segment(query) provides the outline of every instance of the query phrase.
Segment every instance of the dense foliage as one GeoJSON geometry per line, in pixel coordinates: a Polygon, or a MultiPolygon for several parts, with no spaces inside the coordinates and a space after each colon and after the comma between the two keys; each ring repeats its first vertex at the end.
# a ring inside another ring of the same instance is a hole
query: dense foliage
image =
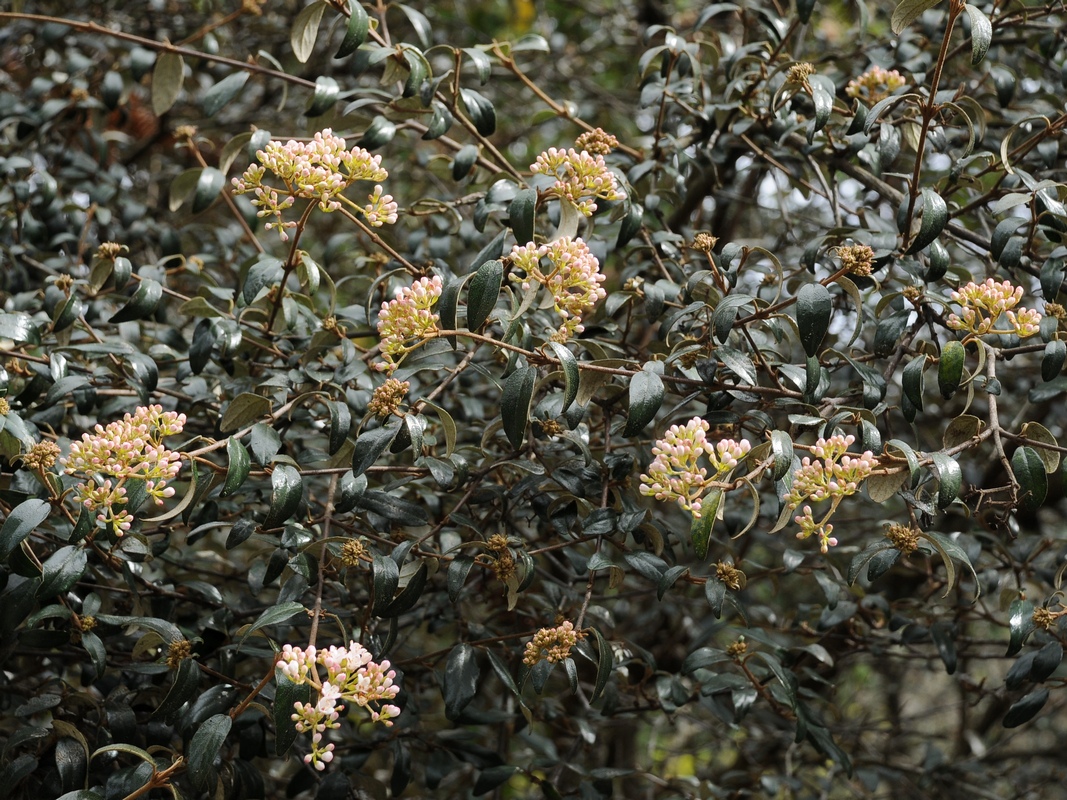
{"type": "Polygon", "coordinates": [[[0,727],[2,791],[25,798],[522,797],[1041,797],[1063,782],[1063,501],[1067,235],[1063,153],[1066,10],[1058,3],[903,0],[902,4],[615,2],[360,3],[356,0],[159,0],[151,3],[39,4],[0,15],[0,727]]]}

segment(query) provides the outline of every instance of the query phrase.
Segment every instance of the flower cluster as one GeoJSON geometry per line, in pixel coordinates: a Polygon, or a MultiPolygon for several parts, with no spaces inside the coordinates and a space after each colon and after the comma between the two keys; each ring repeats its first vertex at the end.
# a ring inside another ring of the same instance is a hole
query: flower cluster
{"type": "Polygon", "coordinates": [[[393,300],[382,303],[377,326],[380,338],[380,348],[384,361],[375,365],[376,369],[391,373],[397,368],[399,359],[410,349],[406,343],[413,339],[419,339],[438,330],[439,316],[431,310],[441,296],[443,285],[441,278],[436,276],[432,278],[423,277],[410,286],[397,289],[393,300]]]}
{"type": "Polygon", "coordinates": [[[348,150],[344,139],[333,134],[331,129],[324,129],[308,142],[289,141],[283,145],[280,141],[270,141],[265,149],[257,152],[258,164],[250,165],[240,178],[233,178],[235,194],[254,193],[253,205],[259,207],[258,216],[275,218],[266,224],[267,229],[277,228],[283,241],[289,239],[285,229],[296,227],[297,222],[283,219],[283,212],[293,206],[297,198],[318,201],[320,210],[327,212],[339,210],[343,203],[364,216],[369,225],[376,227],[397,221],[397,206],[391,195],[383,194],[381,185],[376,185],[365,206],[360,206],[343,196],[343,192],[355,181],[384,181],[389,173],[380,165],[381,157],[358,147],[348,150]],[[273,187],[263,182],[268,172],[280,180],[285,187],[273,187]]]}
{"type": "Polygon", "coordinates": [[[563,237],[550,243],[539,246],[532,242],[514,246],[509,257],[513,267],[511,279],[520,283],[524,291],[529,291],[535,282],[545,286],[553,297],[555,310],[564,319],[563,323],[553,338],[559,342],[583,331],[582,317],[607,295],[601,284],[607,279],[600,271],[600,263],[581,238],[563,237]],[[540,265],[541,258],[547,258],[549,268],[543,272],[540,265]]]}
{"type": "Polygon", "coordinates": [[[866,245],[850,245],[838,247],[835,251],[843,269],[849,273],[862,277],[866,277],[872,274],[875,255],[873,249],[866,245]]]}
{"type": "Polygon", "coordinates": [[[617,138],[598,127],[579,135],[575,142],[575,146],[579,151],[583,150],[595,155],[609,155],[619,144],[617,138]]]}
{"type": "Polygon", "coordinates": [[[574,630],[573,622],[565,621],[557,627],[540,629],[526,646],[523,661],[528,666],[534,666],[544,659],[552,663],[559,663],[568,658],[572,647],[576,644],[582,633],[574,630]]]}
{"type": "Polygon", "coordinates": [[[950,314],[946,321],[949,328],[975,335],[1016,333],[1021,339],[1037,334],[1042,316],[1037,310],[1022,308],[1013,311],[1023,296],[1023,287],[1014,287],[1006,280],[999,284],[990,278],[981,284],[971,282],[950,294],[950,299],[961,306],[961,314],[950,314]],[[1001,315],[1006,314],[1012,330],[994,330],[994,324],[1001,315]]]}
{"type": "Polygon", "coordinates": [[[347,648],[335,647],[319,650],[312,646],[301,648],[286,644],[283,649],[276,669],[294,683],[310,685],[319,695],[316,703],[294,703],[294,712],[291,717],[299,733],[312,733],[312,750],[303,759],[320,771],[333,759],[334,744],[323,742],[325,730],[339,727],[338,719],[346,701],[369,710],[372,721],[392,726],[391,719],[399,715],[401,709],[391,704],[384,704],[377,709],[369,704],[394,699],[400,689],[392,682],[396,675],[387,659],[377,664],[369,652],[358,642],[352,641],[347,648]],[[319,665],[326,670],[326,680],[321,680],[318,671],[319,665]]]}
{"type": "Polygon", "coordinates": [[[836,509],[840,500],[857,492],[862,481],[866,479],[879,462],[869,450],[856,457],[845,453],[855,440],[853,435],[836,435],[828,439],[819,439],[811,450],[816,459],[804,457],[799,468],[794,472],[792,487],[785,500],[790,509],[796,509],[801,503],[809,500],[814,502],[831,501],[832,505],[828,513],[819,521],[815,520],[811,507],[806,505],[794,519],[801,529],[797,535],[797,539],[805,539],[814,535],[819,539],[821,552],[826,553],[828,548],[837,544],[837,539],[832,536],[833,526],[828,521],[836,509]]]}
{"type": "Polygon", "coordinates": [[[878,66],[874,66],[862,75],[850,81],[846,87],[845,92],[850,97],[858,99],[869,105],[872,105],[889,96],[899,89],[906,85],[906,79],[896,70],[887,70],[878,66]]]}
{"type": "Polygon", "coordinates": [[[186,421],[186,415],[170,411],[166,412],[158,404],[146,407],[138,407],[133,415],[127,414],[120,420],[104,426],[96,425],[94,432],[83,434],[81,441],[73,442],[69,454],[61,463],[67,474],[83,473],[88,479],[76,487],[76,497],[85,507],[95,512],[98,525],[120,536],[130,529],[134,516],[126,509],[127,483],[130,479],[144,480],[147,496],[162,506],[164,498],[173,496],[175,490],[166,483],[178,475],[181,465],[181,453],[168,450],[162,443],[164,437],[180,433],[186,421]]]}
{"type": "Polygon", "coordinates": [[[393,378],[388,378],[383,384],[375,388],[367,407],[367,411],[381,418],[390,416],[398,411],[410,388],[410,383],[393,378]]]}
{"type": "Polygon", "coordinates": [[[652,496],[661,501],[676,500],[681,507],[691,512],[695,518],[700,518],[702,498],[709,483],[724,477],[735,468],[752,447],[746,438],[738,442],[729,438],[715,443],[708,441],[709,424],[699,417],[694,417],[684,426],[672,425],[652,449],[654,459],[647,474],[641,474],[641,495],[652,496]],[[699,461],[705,455],[714,470],[710,477],[707,468],[700,465],[699,461]]]}
{"type": "MultiPolygon", "coordinates": [[[[583,216],[590,216],[597,210],[596,199],[611,201],[624,199],[615,177],[606,166],[603,156],[599,153],[593,154],[585,150],[551,148],[540,154],[531,166],[532,172],[551,176],[556,179],[549,193],[572,203],[583,216]]],[[[597,149],[602,149],[598,140],[597,149]]]]}

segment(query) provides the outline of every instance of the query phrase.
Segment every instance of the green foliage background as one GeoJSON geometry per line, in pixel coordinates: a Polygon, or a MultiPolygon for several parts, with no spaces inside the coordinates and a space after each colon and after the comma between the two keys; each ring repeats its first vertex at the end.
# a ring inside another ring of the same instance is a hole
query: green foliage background
{"type": "Polygon", "coordinates": [[[14,798],[227,797],[1052,797],[1063,782],[1063,516],[1064,278],[1064,8],[1058,3],[857,3],[484,2],[376,4],[159,0],[153,3],[23,4],[0,14],[0,390],[7,404],[0,428],[0,785],[14,798]],[[481,330],[466,327],[475,270],[510,253],[516,227],[552,240],[561,211],[529,169],[537,155],[598,126],[620,140],[607,161],[626,195],[581,224],[601,264],[608,295],[562,352],[547,341],[559,318],[537,304],[516,314],[521,294],[506,279],[481,330]],[[401,211],[397,224],[374,230],[316,211],[291,249],[228,186],[269,140],[310,136],[325,127],[381,155],[401,211]],[[185,455],[175,497],[119,538],[77,515],[71,475],[31,468],[22,457],[43,440],[60,446],[149,402],[187,414],[186,430],[167,444],[185,455]],[[352,637],[397,669],[402,716],[388,729],[355,710],[336,733],[337,759],[321,774],[307,767],[272,666],[279,645],[344,645],[352,637]],[[698,415],[717,438],[747,438],[756,446],[701,529],[686,512],[638,493],[657,438],[698,415]],[[834,513],[835,548],[800,540],[781,498],[813,442],[846,433],[881,460],[875,475],[834,513]],[[442,336],[422,343],[395,373],[411,387],[392,434],[367,409],[376,386],[377,308],[423,273],[444,279],[442,336]],[[992,277],[1024,288],[1023,305],[1045,314],[1038,336],[965,336],[947,325],[952,289],[992,277]],[[536,632],[566,618],[585,636],[563,665],[524,668],[523,649],[536,632]],[[906,84],[879,104],[856,103],[845,87],[874,65],[899,71],[906,84]],[[847,275],[837,247],[870,246],[873,275],[847,275]],[[334,57],[361,10],[370,28],[359,49],[334,57]],[[885,536],[891,523],[919,535],[910,554],[885,536]],[[541,190],[536,206],[511,206],[530,187],[541,190]],[[105,241],[126,247],[118,259],[96,256],[105,241]]]}

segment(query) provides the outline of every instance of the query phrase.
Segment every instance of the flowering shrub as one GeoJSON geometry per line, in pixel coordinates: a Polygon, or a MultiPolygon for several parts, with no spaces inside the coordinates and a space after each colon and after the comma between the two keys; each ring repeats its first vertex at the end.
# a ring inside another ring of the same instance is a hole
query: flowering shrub
{"type": "Polygon", "coordinates": [[[883,4],[414,2],[136,3],[43,3],[0,12],[0,771],[5,797],[74,800],[184,798],[751,797],[1043,797],[1063,779],[1064,540],[1067,189],[1063,166],[1063,7],[950,1],[883,4]]]}

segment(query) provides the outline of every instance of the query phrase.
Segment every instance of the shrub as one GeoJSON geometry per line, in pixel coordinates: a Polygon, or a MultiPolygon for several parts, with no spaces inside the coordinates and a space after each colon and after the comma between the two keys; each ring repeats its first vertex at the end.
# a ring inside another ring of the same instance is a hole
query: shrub
{"type": "Polygon", "coordinates": [[[632,797],[1035,797],[1061,781],[1063,504],[1064,233],[1062,15],[1055,7],[904,0],[894,11],[843,4],[542,3],[376,4],[247,0],[241,4],[113,4],[91,16],[56,4],[49,15],[2,12],[0,351],[0,691],[3,786],[14,796],[87,800],[150,797],[632,797]]]}

